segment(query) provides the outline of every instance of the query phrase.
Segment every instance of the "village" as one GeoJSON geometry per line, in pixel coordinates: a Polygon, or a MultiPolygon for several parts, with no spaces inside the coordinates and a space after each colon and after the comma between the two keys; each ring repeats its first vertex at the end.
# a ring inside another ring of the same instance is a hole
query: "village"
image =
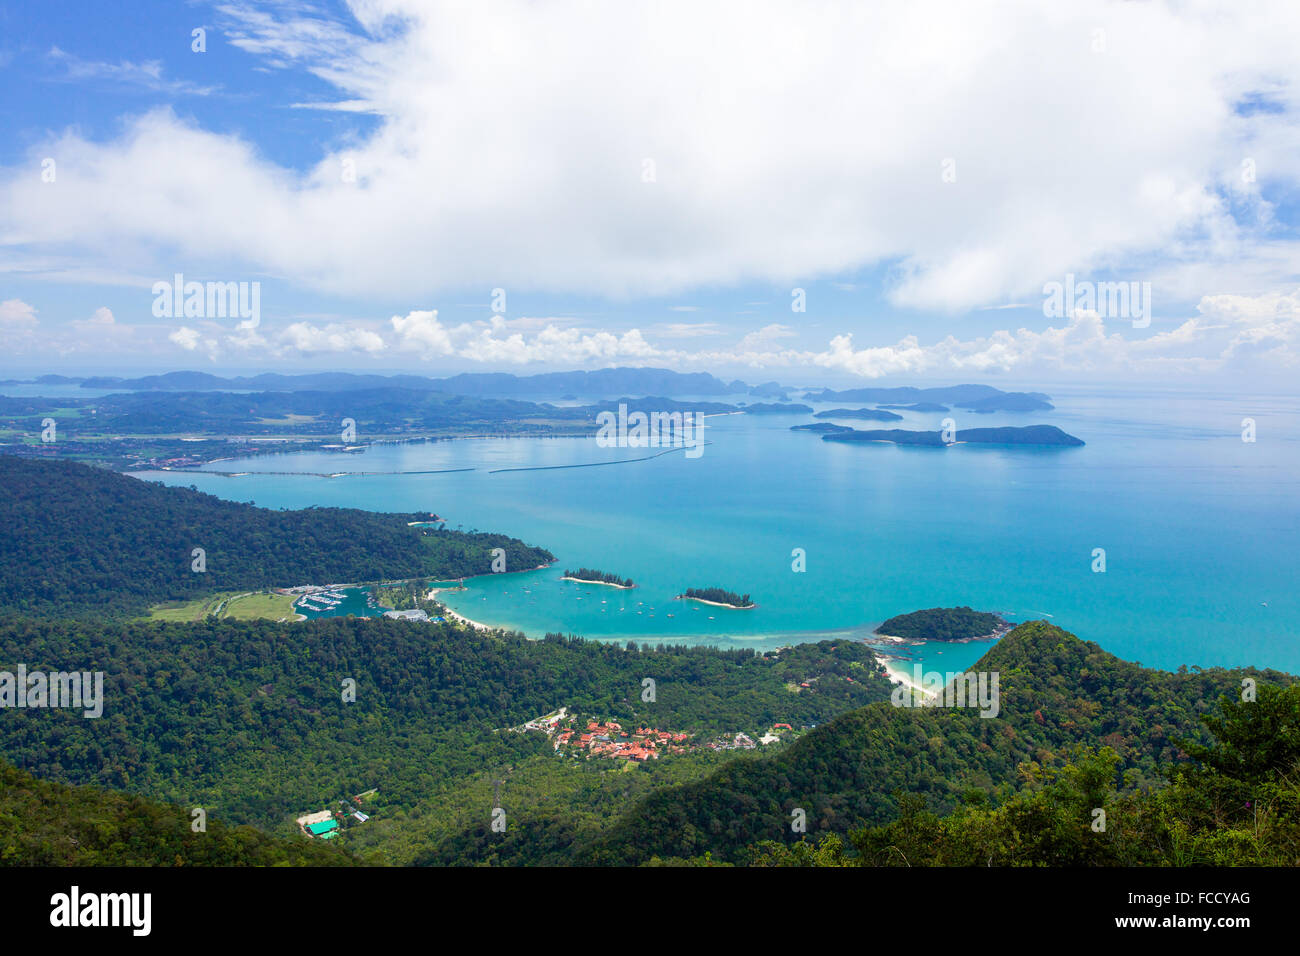
{"type": "Polygon", "coordinates": [[[744,732],[723,734],[706,740],[697,740],[694,734],[661,730],[646,726],[625,728],[615,720],[602,721],[569,713],[565,706],[557,710],[508,730],[512,732],[541,732],[551,739],[555,753],[573,757],[600,758],[643,762],[658,759],[662,756],[685,753],[691,750],[751,750],[793,737],[796,733],[789,723],[776,723],[756,741],[744,732]]]}

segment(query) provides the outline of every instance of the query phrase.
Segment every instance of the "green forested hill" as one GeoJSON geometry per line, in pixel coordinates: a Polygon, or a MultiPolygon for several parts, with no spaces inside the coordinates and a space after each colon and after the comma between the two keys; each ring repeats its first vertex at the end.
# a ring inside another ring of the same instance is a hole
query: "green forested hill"
{"type": "Polygon", "coordinates": [[[407,517],[332,507],[277,511],[224,500],[189,489],[168,487],[68,461],[33,461],[0,454],[0,611],[32,615],[95,616],[139,613],[153,603],[190,598],[213,591],[413,577],[451,578],[491,572],[492,548],[504,548],[509,570],[529,569],[553,560],[550,553],[502,535],[406,527],[407,517]],[[206,572],[194,572],[192,552],[199,547],[205,552],[206,572]]]}
{"type": "Polygon", "coordinates": [[[217,819],[208,818],[205,832],[192,832],[192,819],[184,808],[155,802],[143,797],[89,787],[74,787],[39,779],[0,760],[0,866],[270,866],[351,865],[357,861],[339,847],[301,837],[276,838],[250,827],[229,827],[217,819]]]}
{"type": "Polygon", "coordinates": [[[771,840],[750,849],[750,863],[772,866],[1300,866],[1300,684],[1284,688],[1260,684],[1257,699],[1247,702],[1225,695],[1221,702],[1222,716],[1205,719],[1214,741],[1208,745],[1190,745],[1195,762],[1171,766],[1169,786],[1120,793],[1116,782],[1119,757],[1111,748],[1078,747],[1054,765],[1027,764],[1021,768],[1026,787],[997,807],[982,799],[970,799],[944,818],[927,809],[919,796],[904,798],[896,821],[850,833],[847,841],[834,834],[788,846],[771,840]]]}
{"type": "Polygon", "coordinates": [[[379,787],[377,822],[414,810],[430,799],[455,803],[457,783],[543,755],[558,762],[544,735],[499,732],[562,706],[588,714],[694,734],[758,733],[775,723],[814,724],[888,695],[888,686],[865,645],[844,641],[801,645],[770,656],[702,648],[635,649],[556,636],[540,641],[446,625],[418,625],[384,619],[335,618],[295,624],[226,620],[208,623],[0,621],[0,669],[104,671],[103,717],[88,719],[70,710],[7,710],[0,721],[0,756],[45,779],[125,790],[189,806],[218,807],[224,820],[275,828],[332,798],[379,787]],[[643,679],[655,680],[655,701],[642,702],[643,679]],[[343,680],[356,680],[355,702],[343,702],[343,680]],[[804,682],[811,687],[795,694],[788,686],[804,682]]]}
{"type": "Polygon", "coordinates": [[[687,858],[709,853],[719,859],[736,859],[759,840],[795,841],[789,822],[794,808],[806,810],[810,837],[890,822],[900,811],[899,795],[914,795],[933,811],[948,813],[976,789],[994,798],[1007,797],[1021,784],[1018,767],[1026,761],[1045,761],[1076,744],[1112,747],[1131,786],[1159,782],[1162,766],[1181,758],[1178,739],[1207,740],[1200,716],[1212,712],[1221,694],[1237,692],[1247,674],[1275,684],[1290,684],[1295,678],[1276,672],[1215,669],[1173,673],[1140,668],[1045,622],[1028,622],[1008,634],[971,669],[1000,673],[1001,713],[988,720],[972,709],[902,708],[880,703],[843,715],[772,758],[729,765],[699,781],[651,794],[611,830],[591,856],[592,863],[636,863],[659,857],[687,858]]]}

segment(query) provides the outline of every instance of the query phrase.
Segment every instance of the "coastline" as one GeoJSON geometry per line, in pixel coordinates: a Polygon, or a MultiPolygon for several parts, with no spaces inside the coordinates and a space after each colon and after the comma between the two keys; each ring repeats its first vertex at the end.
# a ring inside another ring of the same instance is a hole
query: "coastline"
{"type": "Polygon", "coordinates": [[[448,607],[444,603],[445,615],[460,623],[480,631],[491,632],[499,629],[471,619],[462,615],[448,607]]]}
{"type": "Polygon", "coordinates": [[[933,643],[942,644],[964,644],[999,640],[1017,626],[1010,622],[1005,622],[1003,626],[988,634],[951,640],[928,640],[921,638],[905,638],[881,633],[877,631],[872,631],[872,637],[897,643],[906,646],[914,646],[933,643]]]}
{"type": "MultiPolygon", "coordinates": [[[[502,627],[495,627],[472,619],[454,610],[444,601],[437,601],[445,609],[446,615],[459,622],[476,629],[487,632],[506,629],[502,627]]],[[[455,587],[434,587],[426,592],[426,599],[433,600],[438,600],[437,595],[442,591],[453,591],[466,590],[463,585],[455,587]]],[[[517,574],[546,569],[554,563],[553,561],[533,568],[510,572],[488,572],[488,574],[498,573],[503,574],[517,574]]],[[[464,580],[485,576],[485,574],[467,576],[464,580]]]]}
{"type": "Polygon", "coordinates": [[[923,700],[937,695],[932,691],[928,692],[912,678],[911,674],[904,670],[899,662],[891,658],[885,657],[878,654],[877,658],[887,671],[888,678],[892,684],[903,684],[915,695],[919,695],[923,700]]]}

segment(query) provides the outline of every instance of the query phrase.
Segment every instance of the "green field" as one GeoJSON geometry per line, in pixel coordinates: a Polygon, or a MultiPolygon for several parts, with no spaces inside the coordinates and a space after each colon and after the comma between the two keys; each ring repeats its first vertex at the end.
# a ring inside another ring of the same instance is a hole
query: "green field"
{"type": "Polygon", "coordinates": [[[241,620],[262,619],[279,620],[283,618],[294,619],[296,613],[291,606],[296,597],[268,592],[222,592],[185,602],[170,602],[152,607],[148,619],[187,622],[200,621],[220,610],[220,617],[241,620]]]}
{"type": "Polygon", "coordinates": [[[259,619],[279,620],[283,618],[294,619],[296,612],[292,606],[297,596],[264,592],[244,596],[232,601],[226,606],[223,616],[240,620],[259,619]]]}

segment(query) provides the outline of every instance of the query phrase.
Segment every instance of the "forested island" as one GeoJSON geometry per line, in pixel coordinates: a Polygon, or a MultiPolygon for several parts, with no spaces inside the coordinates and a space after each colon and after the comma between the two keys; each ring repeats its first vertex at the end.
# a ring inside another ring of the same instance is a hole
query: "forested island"
{"type": "Polygon", "coordinates": [[[952,441],[945,441],[943,431],[918,431],[901,429],[857,430],[824,434],[822,440],[842,442],[883,442],[904,445],[940,447],[959,443],[1080,447],[1084,445],[1083,441],[1052,425],[1033,425],[962,429],[955,432],[952,441]]]}
{"type": "Polygon", "coordinates": [[[973,611],[968,605],[949,608],[936,607],[895,616],[885,621],[875,630],[877,634],[918,641],[964,641],[996,637],[1009,629],[1011,625],[995,613],[973,611]]]}
{"type": "Polygon", "coordinates": [[[717,587],[707,588],[688,588],[678,598],[698,601],[709,604],[739,609],[748,609],[756,606],[748,594],[740,594],[717,587]]]}
{"type": "Polygon", "coordinates": [[[634,588],[635,584],[631,578],[623,578],[615,574],[588,568],[579,568],[575,570],[566,569],[561,580],[567,580],[585,583],[592,583],[608,585],[620,588],[629,589],[634,588]]]}
{"type": "Polygon", "coordinates": [[[877,421],[901,421],[903,417],[893,412],[864,408],[851,409],[847,408],[838,408],[825,411],[817,412],[813,417],[820,418],[838,418],[857,419],[877,421]]]}
{"type": "Polygon", "coordinates": [[[754,403],[744,407],[745,414],[805,414],[813,411],[810,406],[790,403],[754,403]]]}

